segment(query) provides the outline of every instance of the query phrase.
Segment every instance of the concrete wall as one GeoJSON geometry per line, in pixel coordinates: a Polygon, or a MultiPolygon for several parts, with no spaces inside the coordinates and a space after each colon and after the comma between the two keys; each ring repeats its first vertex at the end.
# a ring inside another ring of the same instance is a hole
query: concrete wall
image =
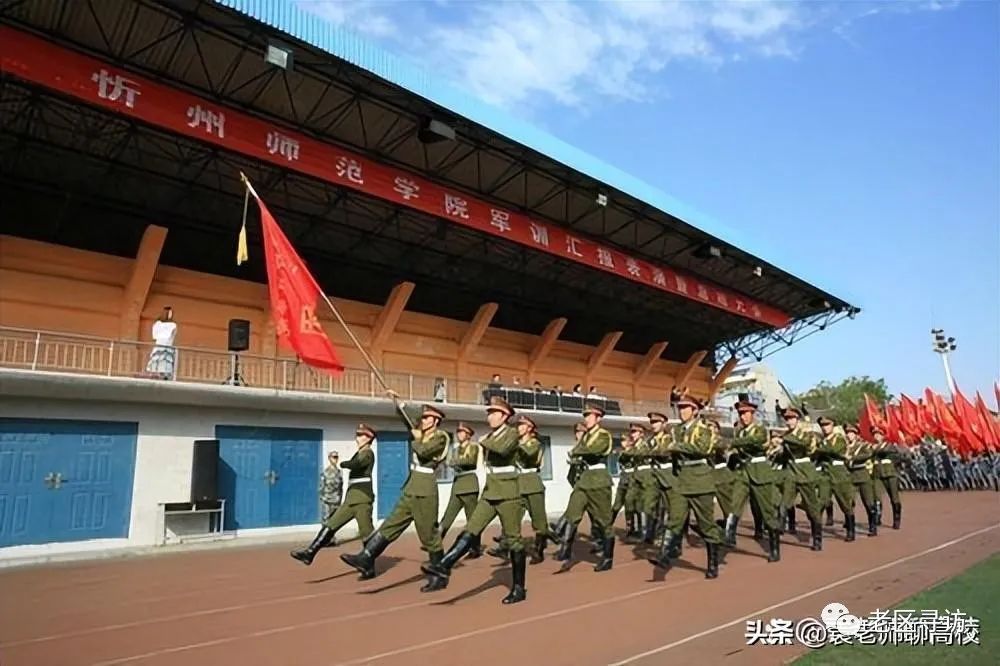
{"type": "MultiPolygon", "coordinates": [[[[139,423],[129,535],[127,539],[21,546],[0,549],[0,560],[160,544],[162,537],[159,503],[186,502],[190,495],[193,440],[215,438],[215,425],[238,425],[315,428],[323,430],[323,462],[328,451],[338,450],[343,460],[354,453],[353,433],[359,420],[390,431],[402,429],[389,400],[302,394],[224,386],[185,385],[153,380],[97,377],[0,369],[0,417],[123,421],[139,423]]],[[[551,437],[553,478],[546,483],[548,512],[557,514],[565,508],[569,495],[566,456],[573,443],[572,426],[579,417],[568,414],[531,411],[542,433],[551,437]]],[[[449,419],[443,426],[453,431],[458,419],[480,424],[479,432],[485,431],[485,413],[481,406],[443,404],[449,419]]],[[[315,525],[247,531],[236,536],[312,529],[315,525]]],[[[616,434],[623,432],[628,419],[609,417],[604,424],[616,434]]],[[[439,484],[440,514],[444,511],[450,492],[450,484],[439,484]]],[[[345,537],[354,535],[353,524],[340,533],[345,537]]],[[[187,524],[186,529],[196,529],[200,526],[187,524]]]]}

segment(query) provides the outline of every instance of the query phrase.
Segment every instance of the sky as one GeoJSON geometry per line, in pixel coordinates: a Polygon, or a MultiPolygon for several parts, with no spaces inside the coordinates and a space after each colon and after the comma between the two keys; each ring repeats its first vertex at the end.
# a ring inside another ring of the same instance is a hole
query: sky
{"type": "Polygon", "coordinates": [[[956,381],[966,395],[978,390],[994,404],[992,384],[1000,378],[1000,3],[993,0],[923,0],[888,2],[644,2],[506,2],[298,0],[300,6],[450,80],[476,96],[641,179],[727,225],[799,254],[809,271],[798,276],[861,307],[863,312],[766,359],[790,389],[800,393],[824,379],[835,383],[851,375],[886,378],[891,392],[919,395],[925,387],[947,390],[941,358],[931,351],[931,328],[943,328],[958,344],[950,359],[956,381]]]}

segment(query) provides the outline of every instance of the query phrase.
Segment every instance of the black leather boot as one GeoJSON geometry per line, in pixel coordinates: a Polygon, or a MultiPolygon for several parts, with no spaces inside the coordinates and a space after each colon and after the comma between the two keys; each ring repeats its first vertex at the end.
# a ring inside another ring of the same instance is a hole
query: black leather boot
{"type": "Polygon", "coordinates": [[[832,503],[826,507],[826,526],[830,527],[834,525],[833,508],[832,503]]]}
{"type": "Polygon", "coordinates": [[[785,533],[786,519],[786,511],[783,505],[779,504],[777,513],[778,533],[783,534],[785,533]]]}
{"type": "Polygon", "coordinates": [[[812,540],[811,550],[816,551],[822,551],[822,541],[823,539],[822,526],[819,521],[811,522],[812,540]]]}
{"type": "Polygon", "coordinates": [[[556,561],[569,561],[572,556],[572,550],[576,533],[576,526],[567,522],[562,533],[560,547],[555,557],[556,561]]]}
{"type": "Polygon", "coordinates": [[[531,556],[530,561],[531,564],[537,564],[544,561],[544,555],[547,539],[547,535],[536,535],[534,545],[534,549],[531,556]]]}
{"type": "Polygon", "coordinates": [[[896,530],[900,530],[901,516],[901,503],[892,503],[893,517],[893,523],[892,528],[896,530]]]}
{"type": "Polygon", "coordinates": [[[875,508],[876,522],[878,525],[882,525],[882,504],[881,500],[875,500],[875,508]]]}
{"type": "Polygon", "coordinates": [[[613,564],[613,560],[615,543],[615,537],[612,535],[605,538],[603,542],[602,556],[598,564],[594,567],[594,571],[599,572],[610,570],[613,564]]]}
{"type": "Polygon", "coordinates": [[[851,515],[846,516],[846,532],[845,541],[851,542],[856,540],[856,532],[855,517],[852,513],[851,515]]]}
{"type": "Polygon", "coordinates": [[[556,524],[551,524],[550,522],[549,539],[556,544],[561,544],[562,535],[565,531],[567,520],[563,515],[556,524]]]}
{"type": "Polygon", "coordinates": [[[429,576],[434,576],[445,579],[444,584],[441,589],[446,585],[452,568],[471,548],[475,539],[473,535],[468,532],[463,531],[449,550],[437,563],[432,562],[421,565],[421,570],[429,576]]]}
{"type": "Polygon", "coordinates": [[[713,579],[718,577],[719,569],[719,556],[720,544],[706,543],[708,561],[708,565],[705,574],[705,579],[713,579]]]}
{"type": "Polygon", "coordinates": [[[726,519],[724,526],[725,530],[725,544],[731,547],[736,547],[736,532],[739,520],[735,514],[729,514],[726,519]]]}
{"type": "Polygon", "coordinates": [[[646,559],[653,565],[663,569],[670,569],[670,559],[674,558],[672,551],[678,549],[682,537],[680,532],[675,534],[667,530],[663,536],[663,541],[657,557],[646,559]]]}
{"type": "Polygon", "coordinates": [[[794,507],[793,507],[786,510],[786,531],[791,535],[797,535],[796,526],[796,512],[794,507]]]}
{"type": "Polygon", "coordinates": [[[604,537],[601,531],[597,527],[592,524],[591,527],[591,546],[590,550],[591,554],[596,554],[602,552],[604,547],[603,543],[604,541],[604,537]]]}
{"type": "Polygon", "coordinates": [[[877,512],[874,508],[868,512],[868,523],[869,525],[868,536],[873,537],[878,535],[878,528],[879,522],[877,512]]]}
{"type": "Polygon", "coordinates": [[[768,531],[769,547],[768,562],[775,562],[780,561],[780,534],[775,530],[773,531],[768,531]]]}
{"type": "Polygon", "coordinates": [[[655,542],[656,530],[656,521],[653,514],[646,513],[644,514],[645,526],[642,542],[651,545],[655,542]]]}
{"type": "Polygon", "coordinates": [[[323,525],[312,542],[305,548],[291,551],[290,556],[308,566],[311,564],[318,551],[323,548],[335,545],[334,531],[323,525]]]}
{"type": "Polygon", "coordinates": [[[512,585],[509,593],[501,602],[506,605],[520,602],[526,600],[526,590],[525,586],[526,570],[526,560],[524,550],[510,551],[510,560],[512,568],[512,585]]]}
{"type": "Polygon", "coordinates": [[[481,535],[474,535],[473,538],[472,543],[466,557],[468,559],[476,559],[482,556],[482,552],[481,535]]]}
{"type": "Polygon", "coordinates": [[[369,538],[360,553],[355,555],[343,554],[340,557],[344,562],[359,571],[362,580],[370,579],[375,577],[374,563],[377,558],[386,548],[390,542],[379,531],[375,531],[369,538]]]}
{"type": "MultiPolygon", "coordinates": [[[[435,575],[429,575],[426,584],[420,588],[420,591],[425,593],[444,589],[447,585],[447,580],[435,575]]],[[[429,565],[432,567],[439,567],[443,557],[443,551],[434,551],[429,554],[429,565]]]]}

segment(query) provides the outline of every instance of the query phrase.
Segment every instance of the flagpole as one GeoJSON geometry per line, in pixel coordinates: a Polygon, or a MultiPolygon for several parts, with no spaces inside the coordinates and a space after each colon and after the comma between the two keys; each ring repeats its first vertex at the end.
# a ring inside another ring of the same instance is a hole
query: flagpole
{"type": "MultiPolygon", "coordinates": [[[[349,338],[361,354],[373,374],[387,393],[390,389],[382,373],[376,366],[373,360],[332,302],[322,289],[317,289],[338,322],[346,332],[349,338]]],[[[397,397],[393,396],[394,403],[397,409],[412,431],[415,427],[409,416],[400,406],[401,401],[397,397]]],[[[259,201],[259,197],[246,175],[240,170],[240,178],[250,193],[259,201]]]]}

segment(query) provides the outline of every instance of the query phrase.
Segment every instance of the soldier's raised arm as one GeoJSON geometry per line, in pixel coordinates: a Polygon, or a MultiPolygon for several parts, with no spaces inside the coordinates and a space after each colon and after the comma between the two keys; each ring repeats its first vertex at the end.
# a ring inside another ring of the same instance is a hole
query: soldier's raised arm
{"type": "Polygon", "coordinates": [[[340,467],[347,470],[353,470],[362,469],[372,462],[374,454],[370,448],[357,451],[349,460],[341,461],[340,467]]]}
{"type": "Polygon", "coordinates": [[[479,443],[482,447],[488,450],[501,455],[508,455],[519,445],[519,436],[516,429],[506,426],[504,431],[495,437],[486,437],[479,443]]]}

